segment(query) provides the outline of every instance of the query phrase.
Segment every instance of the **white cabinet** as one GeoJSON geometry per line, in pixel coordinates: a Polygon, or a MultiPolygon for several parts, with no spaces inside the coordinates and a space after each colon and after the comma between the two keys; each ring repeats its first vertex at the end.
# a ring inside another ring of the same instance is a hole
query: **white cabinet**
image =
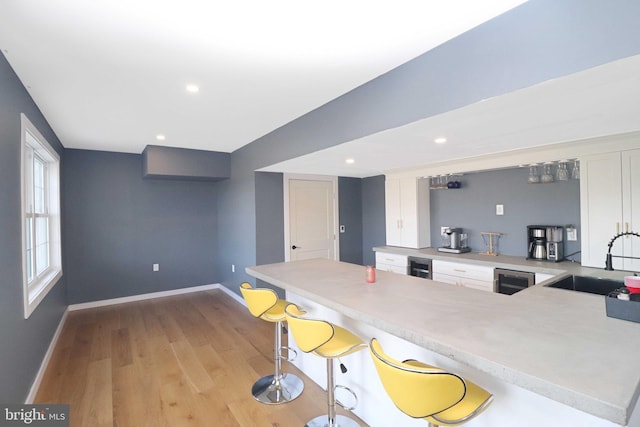
{"type": "MultiPolygon", "coordinates": [[[[580,195],[581,201],[581,225],[582,229],[581,252],[582,265],[604,269],[609,240],[619,232],[628,231],[640,232],[640,149],[589,156],[580,159],[581,173],[580,195]]],[[[640,238],[633,236],[617,238],[610,253],[630,257],[640,257],[640,238]]],[[[613,269],[640,271],[640,260],[625,258],[613,258],[613,269]]]]}
{"type": "Polygon", "coordinates": [[[541,273],[535,273],[535,284],[538,284],[553,277],[555,276],[551,274],[541,273]]]}
{"type": "Polygon", "coordinates": [[[384,271],[407,275],[408,273],[408,256],[381,252],[375,252],[376,260],[376,269],[384,271]]]}
{"type": "Polygon", "coordinates": [[[439,260],[432,260],[432,279],[436,281],[492,292],[494,291],[494,269],[491,267],[439,260]]]}
{"type": "Polygon", "coordinates": [[[385,185],[386,241],[387,245],[414,248],[430,247],[429,195],[428,180],[412,178],[386,178],[385,185]]]}

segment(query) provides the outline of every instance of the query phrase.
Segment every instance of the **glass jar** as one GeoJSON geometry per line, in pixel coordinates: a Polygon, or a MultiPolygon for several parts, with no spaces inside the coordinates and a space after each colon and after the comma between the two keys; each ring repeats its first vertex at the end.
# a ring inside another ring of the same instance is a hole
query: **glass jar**
{"type": "Polygon", "coordinates": [[[567,166],[567,160],[563,160],[558,163],[558,165],[556,173],[556,179],[559,181],[565,181],[569,179],[569,174],[567,166]]]}
{"type": "Polygon", "coordinates": [[[539,183],[540,181],[540,176],[538,173],[538,166],[535,164],[533,164],[529,166],[529,170],[528,183],[539,183]]]}
{"type": "Polygon", "coordinates": [[[550,183],[554,181],[554,179],[552,171],[552,163],[549,162],[544,164],[544,169],[540,179],[542,183],[550,183]]]}

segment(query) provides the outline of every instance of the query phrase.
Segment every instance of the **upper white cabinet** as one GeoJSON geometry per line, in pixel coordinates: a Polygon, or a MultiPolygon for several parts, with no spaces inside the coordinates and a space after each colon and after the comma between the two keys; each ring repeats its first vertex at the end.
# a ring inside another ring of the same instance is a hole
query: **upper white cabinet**
{"type": "MultiPolygon", "coordinates": [[[[634,231],[640,233],[640,150],[623,151],[587,156],[580,159],[581,173],[580,196],[581,200],[582,254],[582,266],[604,268],[609,241],[618,233],[625,231],[634,231]]],[[[611,254],[629,257],[640,257],[640,238],[633,236],[625,236],[617,239],[612,249],[611,254]]],[[[613,258],[613,269],[640,271],[640,260],[627,258],[613,258]]]]}
{"type": "Polygon", "coordinates": [[[386,241],[387,245],[414,248],[430,247],[429,197],[428,180],[413,178],[393,178],[387,177],[385,183],[386,241]]]}

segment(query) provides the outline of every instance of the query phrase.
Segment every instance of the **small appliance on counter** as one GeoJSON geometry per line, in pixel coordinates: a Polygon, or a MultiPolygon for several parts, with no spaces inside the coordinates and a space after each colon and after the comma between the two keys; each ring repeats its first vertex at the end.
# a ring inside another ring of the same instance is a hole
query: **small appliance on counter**
{"type": "Polygon", "coordinates": [[[449,228],[444,231],[443,238],[445,242],[445,246],[439,247],[438,251],[442,252],[451,253],[463,253],[470,252],[471,249],[467,246],[466,241],[467,235],[463,232],[462,228],[449,228]]]}
{"type": "Polygon", "coordinates": [[[551,261],[558,262],[564,260],[564,227],[560,226],[549,226],[531,225],[527,227],[527,259],[551,261]]]}

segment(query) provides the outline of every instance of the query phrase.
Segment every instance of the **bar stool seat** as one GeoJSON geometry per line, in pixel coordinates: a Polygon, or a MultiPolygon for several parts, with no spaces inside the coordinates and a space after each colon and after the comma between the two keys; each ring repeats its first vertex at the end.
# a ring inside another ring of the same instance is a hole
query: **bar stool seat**
{"type": "Polygon", "coordinates": [[[288,373],[282,373],[281,364],[282,359],[288,360],[282,356],[282,349],[287,347],[282,347],[282,332],[285,319],[284,309],[289,302],[279,298],[274,290],[266,288],[253,288],[249,283],[245,282],[240,285],[240,290],[250,312],[253,316],[275,324],[274,353],[274,374],[265,376],[256,381],[252,387],[252,395],[258,401],[265,404],[280,404],[289,402],[300,396],[304,387],[304,383],[298,376],[288,373]]]}
{"type": "Polygon", "coordinates": [[[482,413],[493,402],[493,395],[479,386],[457,375],[418,361],[412,360],[401,362],[392,358],[383,352],[382,347],[375,338],[370,341],[370,352],[381,381],[386,392],[397,407],[404,413],[414,418],[423,418],[432,426],[458,426],[464,424],[482,413]]]}
{"type": "MultiPolygon", "coordinates": [[[[285,314],[289,327],[300,350],[327,359],[327,414],[314,418],[306,423],[304,427],[359,427],[358,423],[351,418],[336,414],[335,388],[340,387],[346,389],[356,398],[355,393],[347,388],[335,385],[334,359],[348,355],[364,349],[366,345],[358,336],[343,328],[326,321],[304,317],[305,312],[296,305],[292,303],[285,307],[285,314]]],[[[342,372],[347,372],[345,367],[342,372]]],[[[344,408],[350,410],[354,408],[344,408]]]]}

